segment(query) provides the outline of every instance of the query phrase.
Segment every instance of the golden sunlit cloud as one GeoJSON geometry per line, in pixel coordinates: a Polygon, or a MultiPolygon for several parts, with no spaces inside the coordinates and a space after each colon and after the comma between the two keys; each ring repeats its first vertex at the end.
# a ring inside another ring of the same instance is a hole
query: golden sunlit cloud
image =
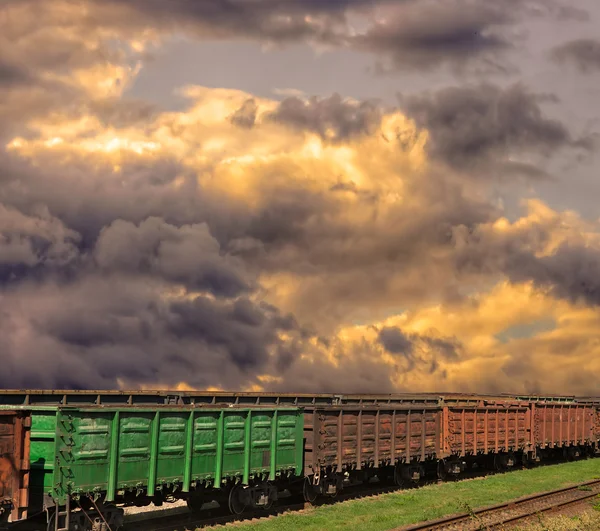
{"type": "MultiPolygon", "coordinates": [[[[167,112],[149,105],[130,114],[128,95],[151,50],[171,33],[167,28],[153,30],[148,22],[125,24],[117,5],[95,6],[60,1],[36,14],[16,4],[13,30],[21,45],[5,49],[11,64],[29,63],[36,78],[19,90],[40,108],[27,104],[2,143],[21,173],[5,186],[0,207],[0,265],[8,264],[6,302],[10,315],[0,323],[0,349],[9,352],[8,378],[31,370],[22,362],[30,352],[53,352],[39,362],[51,385],[74,383],[63,378],[67,371],[103,385],[176,390],[322,390],[341,385],[340,391],[559,391],[598,386],[591,378],[578,381],[578,371],[600,371],[599,311],[594,301],[594,252],[600,251],[600,225],[572,211],[558,211],[537,197],[523,202],[520,217],[508,219],[500,200],[492,202],[489,180],[476,181],[439,156],[439,137],[405,113],[342,97],[311,99],[295,88],[273,90],[283,101],[259,97],[241,90],[186,85],[175,92],[187,102],[182,110],[167,112]],[[569,245],[585,257],[575,280],[563,272],[576,270],[563,254],[569,245]],[[115,374],[94,368],[94,360],[107,360],[115,374]]],[[[282,25],[303,22],[311,29],[325,32],[328,20],[312,14],[299,18],[286,14],[271,20],[282,25]]],[[[491,132],[489,142],[509,138],[512,131],[491,132]]],[[[507,161],[527,165],[533,158],[511,154],[507,161]]],[[[10,108],[16,97],[13,90],[0,109],[10,108]]],[[[552,138],[570,139],[554,126],[552,138]]],[[[446,147],[453,154],[453,130],[446,147]]]]}
{"type": "MultiPolygon", "coordinates": [[[[414,123],[399,113],[384,116],[376,134],[355,138],[341,145],[333,144],[313,133],[295,131],[286,126],[268,121],[265,117],[277,107],[277,101],[255,99],[258,108],[256,125],[250,130],[234,126],[229,119],[252,95],[236,90],[210,89],[203,87],[187,87],[183,92],[191,101],[190,108],[178,113],[163,113],[142,130],[131,127],[121,129],[107,128],[93,115],[60,121],[32,123],[30,128],[39,134],[31,139],[14,138],[7,144],[7,148],[32,159],[40,156],[55,155],[73,161],[80,157],[93,157],[118,167],[129,154],[142,157],[168,156],[175,158],[197,172],[204,185],[235,195],[239,198],[254,204],[259,203],[267,174],[270,185],[275,180],[295,181],[302,187],[325,190],[339,183],[352,183],[362,190],[384,193],[384,202],[402,200],[402,183],[426,169],[425,147],[427,134],[417,130],[414,123]],[[394,139],[400,135],[403,139],[402,150],[394,139]],[[203,179],[203,170],[211,169],[211,176],[203,179]]],[[[346,199],[351,202],[355,198],[351,193],[346,199]]]]}
{"type": "MultiPolygon", "coordinates": [[[[428,200],[413,192],[428,170],[426,148],[429,135],[400,113],[384,115],[375,132],[334,143],[314,132],[298,130],[268,119],[279,103],[235,90],[188,87],[182,91],[191,102],[185,111],[159,114],[144,127],[105,127],[94,115],[31,125],[38,136],[13,138],[6,148],[30,159],[53,156],[69,161],[94,159],[117,170],[132,157],[142,161],[173,157],[195,173],[205,189],[217,190],[256,209],[264,200],[266,190],[280,183],[315,192],[326,192],[342,183],[336,199],[335,223],[342,227],[368,227],[374,223],[374,215],[383,216],[382,232],[387,230],[386,212],[395,212],[402,204],[426,212],[428,200]],[[252,128],[238,127],[230,119],[251,97],[256,105],[256,116],[252,128]],[[373,203],[366,203],[358,192],[376,194],[373,203]]],[[[457,303],[422,303],[413,310],[390,314],[390,308],[399,306],[413,271],[387,272],[388,293],[368,300],[373,310],[370,323],[351,325],[344,312],[330,311],[335,324],[326,328],[331,335],[329,347],[313,341],[310,350],[302,354],[303,363],[325,362],[338,369],[364,345],[371,345],[369,357],[388,367],[398,388],[421,386],[428,389],[483,389],[491,384],[488,377],[475,384],[467,377],[480,371],[495,372],[496,384],[515,388],[503,367],[535,350],[532,363],[544,367],[544,345],[593,334],[599,315],[595,309],[577,307],[564,300],[560,301],[529,283],[512,285],[504,280],[457,303]],[[384,328],[397,328],[414,342],[420,337],[430,338],[419,345],[419,354],[386,352],[379,335],[384,328]],[[435,337],[441,342],[451,338],[461,348],[459,357],[445,357],[436,351],[435,337]],[[525,327],[524,337],[500,336],[513,327],[525,327]],[[552,329],[537,330],[538,322],[553,322],[552,329]],[[372,318],[385,313],[380,320],[372,318]]],[[[478,227],[480,236],[489,239],[523,239],[536,257],[549,256],[566,241],[598,246],[600,234],[597,225],[583,221],[575,212],[556,212],[539,200],[525,202],[526,215],[512,222],[502,216],[478,227]],[[543,227],[544,237],[534,236],[543,227]]],[[[298,300],[321,278],[282,271],[260,274],[261,291],[254,295],[306,318],[298,300]]],[[[244,389],[256,391],[285,381],[280,375],[265,373],[244,389]]],[[[369,246],[380,244],[355,239],[351,246],[360,246],[367,254],[369,246]]],[[[448,268],[446,251],[438,253],[437,260],[448,268]]],[[[470,244],[458,237],[457,249],[470,244]]],[[[279,337],[285,343],[292,338],[283,332],[279,337]]],[[[191,389],[184,381],[177,388],[191,389]]],[[[183,300],[195,295],[182,293],[183,300]]]]}

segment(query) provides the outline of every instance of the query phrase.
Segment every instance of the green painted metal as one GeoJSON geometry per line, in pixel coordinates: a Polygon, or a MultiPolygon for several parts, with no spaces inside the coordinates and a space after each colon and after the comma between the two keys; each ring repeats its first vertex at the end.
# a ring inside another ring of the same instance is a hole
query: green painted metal
{"type": "Polygon", "coordinates": [[[185,454],[184,475],[182,492],[189,492],[190,488],[192,472],[192,457],[193,451],[194,429],[194,420],[195,414],[193,410],[189,414],[187,425],[187,432],[185,454]]]}
{"type": "Polygon", "coordinates": [[[248,484],[249,480],[251,463],[251,442],[252,420],[252,416],[251,418],[252,411],[248,411],[246,414],[245,424],[244,451],[244,458],[243,481],[244,484],[248,484]]]}
{"type": "Polygon", "coordinates": [[[297,474],[301,476],[304,466],[304,413],[303,411],[299,413],[300,418],[298,422],[296,422],[295,428],[296,430],[295,435],[295,439],[300,446],[300,450],[296,452],[296,466],[297,474]]]}
{"type": "Polygon", "coordinates": [[[215,488],[219,488],[221,484],[222,480],[223,468],[223,449],[224,427],[224,411],[220,411],[219,416],[217,434],[216,457],[216,469],[214,483],[215,488]]]}
{"type": "Polygon", "coordinates": [[[50,492],[53,486],[55,460],[54,456],[56,444],[56,411],[36,410],[31,410],[30,453],[30,470],[29,493],[30,512],[38,512],[42,510],[44,493],[50,492]]]}
{"type": "MultiPolygon", "coordinates": [[[[269,476],[269,480],[273,481],[275,478],[274,472],[276,468],[276,457],[277,443],[277,439],[278,429],[273,429],[275,430],[271,430],[270,461],[271,459],[270,466],[271,472],[269,476]]],[[[278,412],[274,411],[273,421],[275,426],[278,426],[278,412]]]]}
{"type": "Polygon", "coordinates": [[[149,478],[147,488],[147,496],[155,496],[155,491],[157,472],[158,449],[159,437],[160,413],[158,410],[154,416],[154,421],[152,425],[151,446],[149,461],[149,478]]]}
{"type": "Polygon", "coordinates": [[[109,468],[108,477],[108,483],[106,501],[114,501],[115,498],[117,478],[117,470],[119,457],[118,453],[120,430],[119,426],[120,412],[116,411],[113,416],[111,425],[110,440],[109,468]]]}
{"type": "Polygon", "coordinates": [[[178,490],[189,491],[193,482],[200,481],[219,488],[223,481],[240,481],[247,483],[258,477],[273,479],[284,473],[302,474],[303,420],[302,410],[295,408],[238,408],[206,409],[201,407],[119,408],[70,408],[59,408],[56,412],[55,456],[58,473],[53,474],[52,495],[62,504],[69,493],[82,495],[101,492],[107,501],[112,501],[126,491],[146,490],[151,497],[158,490],[175,486],[178,490]]]}

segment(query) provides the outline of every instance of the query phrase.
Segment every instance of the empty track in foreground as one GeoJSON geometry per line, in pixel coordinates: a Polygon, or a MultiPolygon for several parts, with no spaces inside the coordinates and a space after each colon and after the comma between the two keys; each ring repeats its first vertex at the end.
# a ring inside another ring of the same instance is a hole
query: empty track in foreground
{"type": "Polygon", "coordinates": [[[445,517],[435,520],[397,528],[392,531],[460,531],[499,530],[537,515],[545,513],[557,512],[597,497],[600,493],[600,480],[593,480],[579,484],[543,493],[536,494],[499,504],[445,517]]]}

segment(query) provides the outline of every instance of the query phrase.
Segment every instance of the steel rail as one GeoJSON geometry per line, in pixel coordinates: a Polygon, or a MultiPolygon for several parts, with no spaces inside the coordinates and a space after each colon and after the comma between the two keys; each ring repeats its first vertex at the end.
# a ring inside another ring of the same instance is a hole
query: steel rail
{"type": "Polygon", "coordinates": [[[600,480],[596,479],[567,487],[520,498],[506,502],[474,510],[470,512],[457,514],[412,525],[395,528],[390,531],[439,531],[447,529],[467,529],[464,524],[473,523],[479,529],[494,530],[500,526],[526,519],[539,514],[553,511],[597,497],[600,492],[600,480]],[[482,518],[497,515],[501,518],[492,522],[481,522],[482,518]],[[582,494],[566,500],[560,497],[566,494],[580,492],[582,494]],[[543,506],[535,505],[544,501],[550,502],[543,506]],[[504,511],[513,511],[513,513],[502,516],[504,511]],[[522,510],[519,514],[514,514],[514,510],[522,510]],[[583,491],[582,488],[591,488],[591,491],[583,491]],[[558,500],[552,501],[553,496],[558,500]],[[528,504],[534,507],[527,508],[528,504]],[[599,487],[597,490],[592,487],[599,487]]]}
{"type": "MultiPolygon", "coordinates": [[[[581,502],[596,496],[600,493],[600,480],[592,480],[572,486],[536,494],[475,510],[471,512],[452,515],[435,520],[397,528],[391,531],[439,531],[460,523],[477,522],[480,517],[525,506],[551,497],[579,491],[581,495],[571,499],[559,501],[542,508],[536,507],[526,514],[512,515],[483,529],[494,529],[499,525],[526,518],[542,512],[547,512],[554,509],[581,502]],[[591,493],[579,490],[586,488],[599,487],[591,493]]],[[[189,512],[169,514],[125,522],[122,530],[127,531],[171,531],[183,528],[199,528],[236,522],[250,522],[275,517],[287,512],[298,512],[314,505],[306,502],[295,503],[292,496],[283,503],[267,511],[258,509],[238,515],[231,515],[225,509],[217,508],[208,510],[206,515],[196,514],[189,512]]],[[[327,505],[356,499],[360,499],[405,490],[401,487],[386,485],[374,485],[367,488],[357,485],[349,488],[334,498],[324,498],[316,505],[327,505]]]]}
{"type": "MultiPolygon", "coordinates": [[[[188,512],[181,514],[160,516],[133,521],[125,522],[122,528],[123,531],[172,531],[183,528],[192,529],[237,522],[251,522],[277,516],[289,512],[296,512],[316,506],[307,502],[295,502],[299,497],[289,497],[291,502],[283,503],[268,510],[257,509],[237,515],[233,515],[220,508],[210,509],[210,515],[195,514],[188,512]]],[[[368,488],[356,486],[352,487],[335,497],[322,499],[317,506],[321,506],[344,502],[350,500],[356,500],[399,491],[401,487],[385,485],[386,486],[376,485],[368,488]]]]}

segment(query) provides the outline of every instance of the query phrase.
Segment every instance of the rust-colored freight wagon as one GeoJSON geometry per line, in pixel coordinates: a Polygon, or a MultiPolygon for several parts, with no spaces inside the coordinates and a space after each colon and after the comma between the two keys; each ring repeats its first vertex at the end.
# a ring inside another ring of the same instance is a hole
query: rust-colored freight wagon
{"type": "Polygon", "coordinates": [[[13,521],[26,518],[28,502],[29,466],[30,417],[22,412],[0,410],[0,522],[7,522],[10,516],[13,521]]]}
{"type": "MultiPolygon", "coordinates": [[[[423,466],[426,462],[435,460],[440,451],[440,409],[436,406],[395,406],[354,406],[319,408],[305,413],[304,421],[305,437],[305,476],[311,478],[313,494],[336,494],[340,489],[345,478],[354,482],[367,480],[375,474],[393,476],[397,483],[408,480],[418,480],[424,473],[423,466]]],[[[312,494],[305,489],[305,495],[310,499],[312,494]]]]}
{"type": "Polygon", "coordinates": [[[596,451],[598,439],[600,435],[600,420],[597,407],[592,403],[579,402],[561,403],[538,402],[530,404],[533,419],[532,428],[532,444],[538,458],[548,455],[552,452],[558,450],[563,453],[563,457],[576,458],[583,454],[591,454],[596,451]]]}
{"type": "Polygon", "coordinates": [[[474,458],[481,455],[492,456],[494,468],[502,469],[514,466],[516,462],[515,452],[527,452],[531,450],[530,408],[523,402],[491,401],[483,400],[477,405],[462,406],[458,405],[444,406],[442,416],[442,453],[441,457],[444,461],[444,467],[439,469],[443,472],[459,473],[464,467],[463,457],[474,458]]]}

